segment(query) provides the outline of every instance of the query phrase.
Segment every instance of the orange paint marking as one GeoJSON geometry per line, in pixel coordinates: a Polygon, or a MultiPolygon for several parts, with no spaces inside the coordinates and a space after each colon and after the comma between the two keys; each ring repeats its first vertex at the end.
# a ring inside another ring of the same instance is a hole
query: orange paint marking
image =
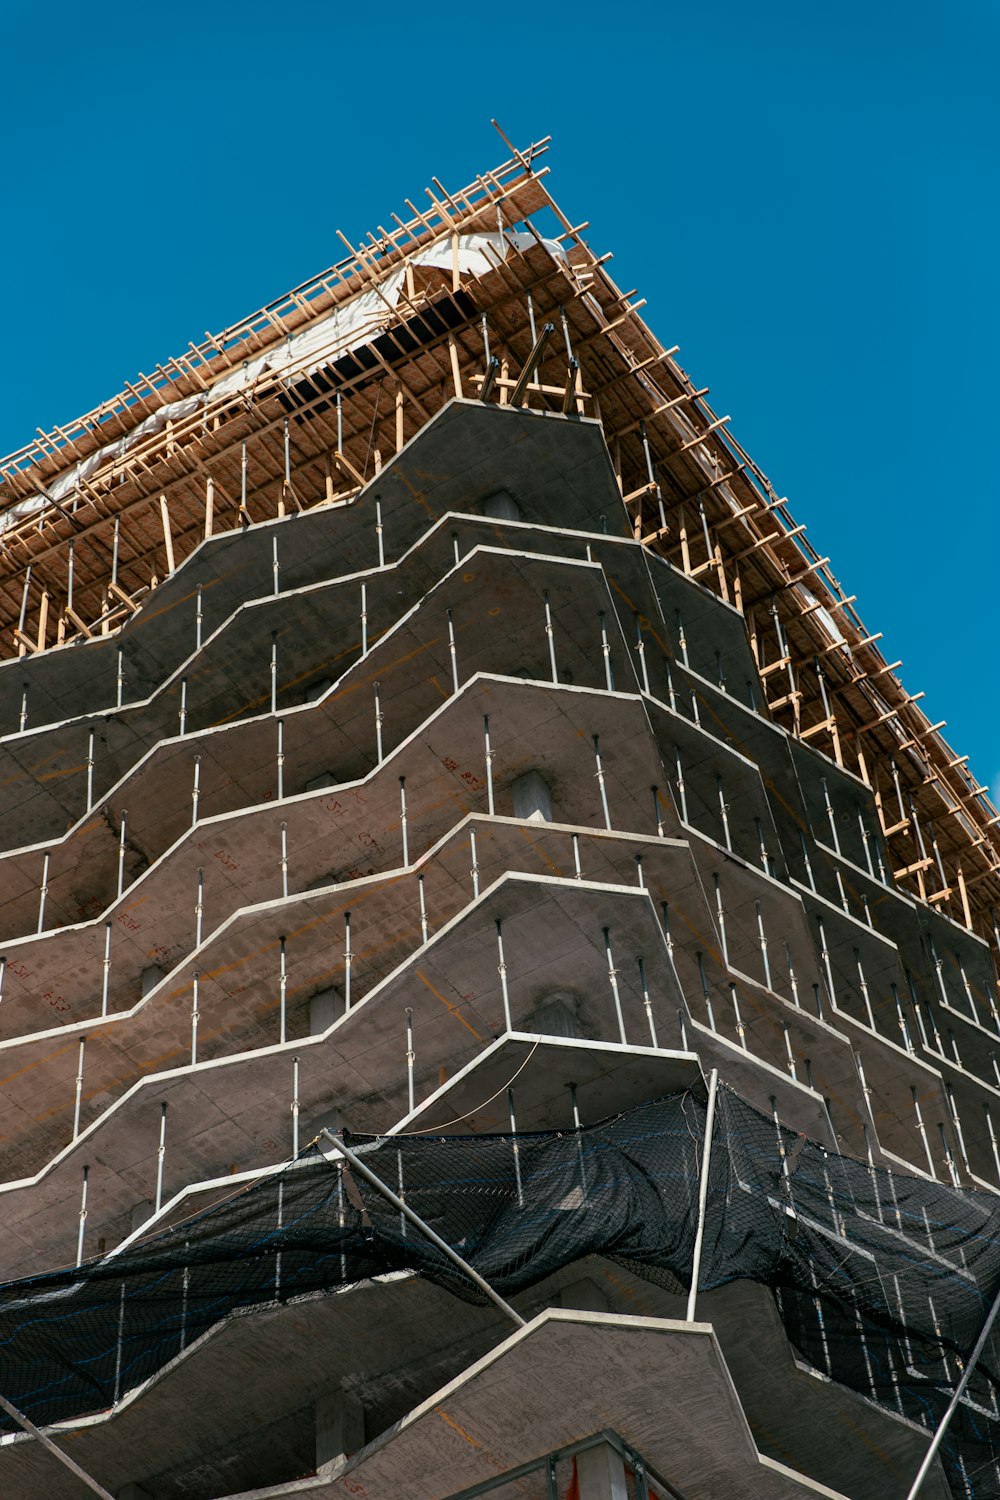
{"type": "Polygon", "coordinates": [[[474,1037],[477,1041],[481,1042],[485,1040],[477,1030],[459,1013],[458,1008],[445,998],[435,987],[420,970],[416,970],[416,976],[445,1007],[453,1017],[461,1023],[474,1037]]]}

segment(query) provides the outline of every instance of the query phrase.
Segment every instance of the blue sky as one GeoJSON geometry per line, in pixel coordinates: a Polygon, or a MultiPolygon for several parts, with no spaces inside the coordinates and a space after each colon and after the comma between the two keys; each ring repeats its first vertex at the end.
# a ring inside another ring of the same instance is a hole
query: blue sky
{"type": "Polygon", "coordinates": [[[507,154],[488,122],[494,114],[518,143],[552,133],[552,189],[572,220],[589,219],[592,247],[615,254],[611,274],[648,298],[647,317],[755,457],[832,566],[906,682],[983,780],[1000,784],[1000,712],[994,680],[994,595],[999,531],[995,450],[999,387],[997,267],[1000,13],[991,0],[955,3],[684,3],[510,7],[384,4],[376,9],[290,3],[63,6],[7,0],[0,22],[3,227],[0,237],[7,373],[0,410],[0,453],[93,406],[132,377],[340,258],[336,227],[354,237],[419,195],[432,174],[457,187],[507,154]]]}

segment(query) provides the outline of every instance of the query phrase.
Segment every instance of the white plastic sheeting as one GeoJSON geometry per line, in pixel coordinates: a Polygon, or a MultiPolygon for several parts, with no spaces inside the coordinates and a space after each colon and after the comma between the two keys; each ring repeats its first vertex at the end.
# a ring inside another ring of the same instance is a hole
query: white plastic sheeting
{"type": "Polygon", "coordinates": [[[797,584],[796,591],[803,600],[805,605],[818,619],[826,633],[834,643],[847,649],[847,643],[833,616],[803,584],[797,584]]]}
{"type": "MultiPolygon", "coordinates": [[[[375,286],[359,294],[274,347],[224,374],[208,389],[163,405],[140,422],[132,431],[68,468],[43,492],[21,501],[0,513],[0,534],[73,494],[83,482],[110,461],[123,458],[131,447],[166,427],[221,398],[251,386],[263,372],[293,368],[304,377],[341,356],[368,343],[393,320],[404,279],[404,269],[397,269],[375,286]]],[[[484,275],[504,260],[512,248],[518,251],[530,249],[538,241],[533,233],[509,231],[460,235],[458,243],[458,270],[474,276],[484,275]]],[[[413,256],[410,263],[451,271],[454,261],[451,239],[436,242],[413,256]]],[[[552,256],[565,258],[557,241],[540,240],[552,256]]]]}

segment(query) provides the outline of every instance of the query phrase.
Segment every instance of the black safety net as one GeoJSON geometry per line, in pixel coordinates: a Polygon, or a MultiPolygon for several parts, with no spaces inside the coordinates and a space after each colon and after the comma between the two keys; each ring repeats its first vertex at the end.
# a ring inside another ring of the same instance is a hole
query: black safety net
{"type": "MultiPolygon", "coordinates": [[[[871,1167],[794,1134],[720,1085],[712,1144],[700,1288],[746,1278],[770,1286],[790,1342],[818,1372],[931,1432],[940,1421],[1000,1286],[1000,1206],[994,1196],[871,1167]]],[[[293,1164],[200,1215],[114,1255],[0,1287],[0,1391],[39,1425],[105,1411],[228,1317],[397,1271],[412,1271],[473,1302],[485,1300],[475,1286],[360,1176],[314,1145],[293,1164]]],[[[701,1089],[670,1094],[577,1132],[481,1136],[348,1137],[348,1143],[502,1296],[508,1298],[590,1253],[610,1257],[673,1291],[690,1284],[707,1100],[701,1089]]],[[[1000,1341],[991,1335],[941,1451],[955,1496],[1000,1497],[1000,1341]]]]}

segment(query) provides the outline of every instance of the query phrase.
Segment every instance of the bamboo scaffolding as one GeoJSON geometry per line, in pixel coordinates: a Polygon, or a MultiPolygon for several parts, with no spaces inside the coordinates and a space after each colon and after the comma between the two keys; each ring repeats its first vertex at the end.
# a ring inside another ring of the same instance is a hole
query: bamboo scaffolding
{"type": "MultiPolygon", "coordinates": [[[[116,628],[208,533],[356,495],[385,451],[396,451],[456,394],[596,417],[602,424],[636,536],[698,581],[736,603],[748,617],[770,710],[789,730],[839,761],[844,747],[871,766],[895,756],[902,784],[922,819],[936,827],[944,875],[934,900],[993,942],[990,909],[1000,905],[998,814],[974,774],[904,687],[829,568],[769,482],[675,359],[643,323],[631,293],[624,294],[553,198],[536,163],[548,145],[543,139],[456,192],[435,181],[424,206],[365,239],[334,266],[135,382],[77,422],[42,433],[0,465],[0,494],[6,507],[46,492],[62,472],[117,439],[130,441],[58,502],[52,500],[0,535],[0,652],[31,655],[59,644],[116,628]],[[213,384],[360,293],[376,289],[397,268],[406,273],[396,306],[383,299],[374,369],[315,382],[316,355],[263,372],[240,390],[213,395],[213,384]],[[479,275],[462,271],[457,249],[462,234],[502,233],[505,253],[479,275]],[[140,422],[191,394],[205,397],[198,408],[137,440],[140,422]],[[553,253],[530,220],[543,208],[556,217],[566,250],[553,253]],[[536,328],[561,325],[576,364],[570,380],[561,336],[537,349],[536,328]],[[434,272],[416,264],[421,251],[448,246],[449,268],[434,272]],[[508,231],[521,221],[534,231],[530,245],[516,245],[508,231]],[[64,584],[70,540],[74,545],[73,597],[64,584]],[[423,318],[420,338],[400,338],[402,324],[423,318]],[[244,452],[251,478],[241,512],[241,465],[244,452]],[[827,704],[808,664],[821,659],[827,704]],[[497,366],[487,365],[482,342],[483,318],[497,366]],[[339,399],[342,438],[328,414],[339,399]],[[431,333],[426,318],[436,312],[442,327],[431,333]]],[[[902,882],[920,874],[907,821],[886,830],[902,882]]]]}

